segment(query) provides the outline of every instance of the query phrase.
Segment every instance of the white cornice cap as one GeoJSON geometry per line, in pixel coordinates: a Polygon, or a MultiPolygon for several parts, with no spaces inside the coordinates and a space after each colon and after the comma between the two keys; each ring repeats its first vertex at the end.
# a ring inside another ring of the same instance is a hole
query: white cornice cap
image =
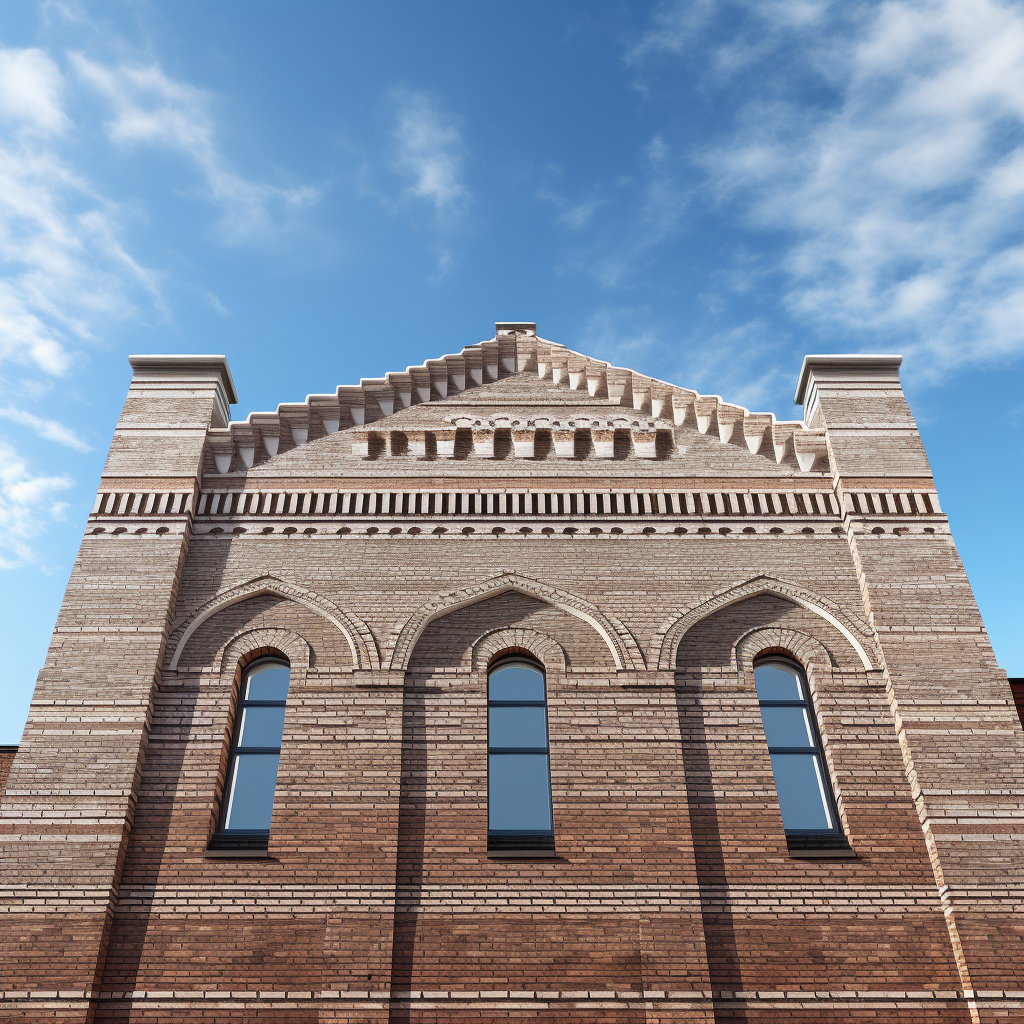
{"type": "Polygon", "coordinates": [[[147,376],[167,379],[182,378],[209,377],[214,376],[218,378],[224,390],[224,396],[229,404],[236,404],[238,399],[226,356],[220,355],[160,354],[155,355],[146,354],[142,355],[129,355],[128,360],[133,369],[133,376],[147,376]]]}
{"type": "Polygon", "coordinates": [[[536,335],[536,322],[513,322],[495,322],[496,335],[515,333],[524,333],[528,335],[536,335]]]}
{"type": "Polygon", "coordinates": [[[872,371],[898,371],[903,359],[902,355],[896,354],[813,354],[804,356],[794,400],[795,404],[803,404],[806,391],[815,370],[819,371],[836,370],[843,371],[848,378],[852,369],[870,375],[872,371]]]}

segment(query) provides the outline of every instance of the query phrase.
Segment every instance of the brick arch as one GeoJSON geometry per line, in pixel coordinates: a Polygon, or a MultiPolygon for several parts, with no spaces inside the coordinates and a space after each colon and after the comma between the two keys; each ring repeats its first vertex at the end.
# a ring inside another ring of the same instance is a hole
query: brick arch
{"type": "Polygon", "coordinates": [[[391,654],[390,667],[392,671],[406,671],[413,649],[426,627],[436,618],[508,591],[514,591],[547,603],[578,617],[596,629],[609,648],[618,669],[644,670],[645,662],[636,641],[622,623],[604,614],[591,603],[568,592],[516,573],[504,574],[465,588],[440,594],[424,605],[406,621],[399,631],[391,654]]]}
{"type": "Polygon", "coordinates": [[[737,670],[741,671],[764,650],[784,651],[803,666],[809,676],[822,671],[830,672],[837,667],[831,653],[823,643],[813,636],[788,627],[768,626],[757,626],[740,636],[733,648],[733,653],[737,670]]]}
{"type": "Polygon", "coordinates": [[[276,649],[286,656],[293,668],[307,670],[311,667],[312,650],[308,642],[300,635],[281,628],[259,628],[245,630],[236,634],[225,643],[219,658],[221,674],[232,671],[247,655],[270,648],[276,649]]]}
{"type": "Polygon", "coordinates": [[[698,605],[677,614],[665,624],[652,641],[650,650],[652,661],[656,655],[659,671],[670,671],[675,667],[676,655],[685,634],[696,624],[715,612],[746,599],[764,594],[775,595],[791,602],[819,616],[839,630],[854,650],[865,669],[871,670],[882,662],[869,626],[862,620],[850,616],[833,602],[797,585],[764,574],[743,583],[724,590],[698,605]]]}
{"type": "Polygon", "coordinates": [[[472,644],[471,664],[474,671],[484,671],[493,656],[510,648],[520,648],[529,652],[541,662],[548,671],[554,669],[563,673],[568,671],[568,657],[562,645],[552,638],[535,630],[515,627],[517,628],[499,628],[483,634],[472,644]]]}
{"type": "Polygon", "coordinates": [[[294,601],[305,606],[329,621],[345,636],[351,650],[354,668],[379,670],[381,666],[379,652],[374,638],[368,627],[360,620],[343,611],[326,599],[303,587],[270,575],[265,575],[225,589],[194,611],[174,630],[168,644],[168,650],[174,651],[168,668],[175,670],[187,643],[198,627],[219,611],[241,601],[267,594],[294,601]]]}

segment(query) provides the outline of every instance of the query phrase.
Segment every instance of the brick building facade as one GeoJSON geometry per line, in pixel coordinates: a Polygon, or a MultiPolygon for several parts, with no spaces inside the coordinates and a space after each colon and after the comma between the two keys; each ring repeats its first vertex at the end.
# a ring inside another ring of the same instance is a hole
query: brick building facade
{"type": "Polygon", "coordinates": [[[498,324],[494,339],[385,377],[229,423],[235,391],[223,357],[132,356],[133,378],[3,798],[3,1019],[81,1021],[848,1021],[994,1021],[1024,1017],[1022,731],[1006,675],[997,665],[900,385],[898,356],[807,356],[796,389],[805,419],[788,423],[597,361],[537,337],[533,324],[498,324]]]}

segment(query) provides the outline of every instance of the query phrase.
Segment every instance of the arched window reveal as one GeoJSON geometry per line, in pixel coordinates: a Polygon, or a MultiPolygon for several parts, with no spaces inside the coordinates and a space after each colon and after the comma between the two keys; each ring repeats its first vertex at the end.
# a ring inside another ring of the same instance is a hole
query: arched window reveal
{"type": "Polygon", "coordinates": [[[772,657],[756,661],[754,666],[755,684],[787,841],[791,850],[832,849],[849,846],[840,826],[804,674],[798,665],[783,658],[772,657]]]}
{"type": "Polygon", "coordinates": [[[551,856],[554,852],[554,843],[547,722],[545,678],[541,666],[522,658],[509,658],[499,662],[491,669],[488,679],[488,853],[497,856],[551,856]]]}
{"type": "Polygon", "coordinates": [[[244,671],[235,722],[219,831],[210,845],[212,849],[267,849],[281,746],[286,701],[290,678],[290,667],[283,660],[266,658],[255,662],[244,671]]]}

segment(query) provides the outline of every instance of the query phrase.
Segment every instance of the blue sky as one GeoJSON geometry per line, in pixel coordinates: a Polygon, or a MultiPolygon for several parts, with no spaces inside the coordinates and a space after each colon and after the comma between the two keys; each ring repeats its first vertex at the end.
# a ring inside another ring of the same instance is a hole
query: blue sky
{"type": "Polygon", "coordinates": [[[1020,531],[1005,526],[1021,507],[1024,320],[1024,7],[1001,0],[676,2],[235,2],[7,2],[0,9],[0,592],[6,668],[0,693],[0,742],[17,742],[129,378],[129,351],[227,353],[241,397],[236,417],[435,357],[492,336],[494,320],[536,320],[545,338],[789,420],[800,359],[810,351],[902,351],[903,376],[964,561],[1004,669],[1024,676],[1020,531]]]}

